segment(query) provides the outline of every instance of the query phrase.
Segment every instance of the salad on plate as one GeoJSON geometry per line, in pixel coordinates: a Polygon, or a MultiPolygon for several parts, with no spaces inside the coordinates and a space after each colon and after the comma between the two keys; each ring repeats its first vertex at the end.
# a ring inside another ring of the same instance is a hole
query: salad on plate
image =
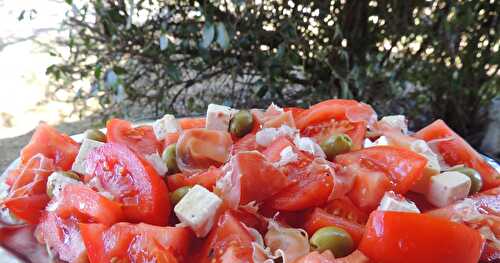
{"type": "Polygon", "coordinates": [[[18,163],[6,171],[0,185],[0,245],[21,260],[29,262],[180,262],[220,263],[238,262],[271,263],[455,263],[500,262],[500,173],[441,119],[414,133],[408,131],[406,118],[402,115],[378,117],[370,105],[352,100],[330,99],[306,108],[282,107],[272,104],[266,109],[240,110],[212,103],[208,107],[206,117],[178,118],[169,114],[151,124],[135,125],[122,119],[110,119],[103,130],[89,129],[80,141],[59,132],[45,123],[40,123],[30,141],[21,151],[18,163]]]}

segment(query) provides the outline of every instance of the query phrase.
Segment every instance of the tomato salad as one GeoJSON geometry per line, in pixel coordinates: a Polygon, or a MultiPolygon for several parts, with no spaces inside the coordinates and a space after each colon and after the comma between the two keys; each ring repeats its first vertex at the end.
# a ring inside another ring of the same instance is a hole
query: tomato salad
{"type": "Polygon", "coordinates": [[[41,262],[52,260],[66,262],[255,262],[318,263],[322,262],[379,263],[455,263],[500,262],[500,174],[483,159],[481,155],[440,119],[415,133],[408,133],[406,118],[399,114],[378,119],[371,106],[352,100],[331,99],[307,108],[281,108],[273,104],[266,109],[239,110],[216,104],[209,104],[206,117],[177,119],[169,113],[151,125],[135,126],[124,120],[112,119],[107,122],[106,133],[96,130],[87,131],[81,143],[43,123],[39,125],[28,145],[22,148],[19,165],[10,171],[2,186],[0,244],[26,261],[41,262]]]}

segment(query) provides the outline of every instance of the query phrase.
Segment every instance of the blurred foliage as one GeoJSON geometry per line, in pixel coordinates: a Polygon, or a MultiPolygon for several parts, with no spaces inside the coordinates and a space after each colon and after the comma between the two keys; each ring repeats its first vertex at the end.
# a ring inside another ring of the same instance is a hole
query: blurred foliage
{"type": "Polygon", "coordinates": [[[91,100],[97,100],[102,110],[100,116],[126,116],[134,111],[145,117],[155,117],[167,112],[186,114],[201,113],[209,102],[216,102],[236,107],[263,107],[272,101],[281,105],[294,105],[305,106],[329,98],[352,98],[372,104],[380,114],[401,113],[408,114],[413,128],[419,127],[435,118],[442,118],[462,134],[473,135],[484,127],[487,103],[499,93],[500,31],[499,17],[500,2],[492,0],[462,1],[398,1],[394,0],[368,1],[310,1],[190,0],[164,1],[142,0],[92,0],[80,5],[66,0],[73,7],[65,22],[71,32],[68,40],[63,43],[69,50],[69,54],[52,54],[64,58],[63,63],[50,66],[47,70],[57,84],[52,94],[75,89],[79,80],[88,79],[93,84],[89,87],[78,87],[69,97],[79,112],[85,112],[91,100]]]}

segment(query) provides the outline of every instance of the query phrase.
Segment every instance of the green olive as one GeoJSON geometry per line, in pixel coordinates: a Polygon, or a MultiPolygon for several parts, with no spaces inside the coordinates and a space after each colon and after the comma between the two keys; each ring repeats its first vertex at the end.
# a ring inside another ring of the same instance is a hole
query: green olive
{"type": "Polygon", "coordinates": [[[106,142],[106,136],[104,133],[97,129],[89,129],[85,131],[85,138],[101,142],[106,142]]]}
{"type": "Polygon", "coordinates": [[[352,141],[350,137],[348,135],[344,134],[334,134],[329,138],[322,142],[320,146],[330,160],[333,159],[336,155],[348,152],[351,149],[352,145],[352,141]]]}
{"type": "Polygon", "coordinates": [[[354,250],[354,243],[350,234],[341,228],[336,227],[332,226],[327,226],[329,227],[324,227],[317,230],[310,239],[310,244],[313,249],[322,252],[326,250],[330,250],[334,254],[335,258],[347,256],[349,254],[354,250]]]}
{"type": "Polygon", "coordinates": [[[471,187],[469,193],[470,195],[477,193],[482,189],[483,183],[481,175],[474,169],[463,166],[459,166],[455,167],[451,167],[450,171],[454,171],[462,173],[469,177],[471,180],[471,187]]]}
{"type": "Polygon", "coordinates": [[[252,130],[253,126],[253,116],[251,112],[247,110],[241,110],[234,114],[234,115],[230,122],[229,129],[230,133],[231,133],[238,137],[242,137],[247,134],[252,130]]]}
{"type": "Polygon", "coordinates": [[[186,186],[185,186],[177,189],[173,192],[170,193],[170,198],[171,204],[175,205],[176,204],[185,196],[190,189],[192,187],[186,186]]]}
{"type": "MultiPolygon", "coordinates": [[[[70,178],[80,181],[80,177],[76,172],[72,171],[64,171],[60,172],[57,172],[64,176],[70,178]]],[[[47,181],[47,195],[52,198],[54,194],[54,187],[55,187],[52,181],[48,180],[50,181],[47,181]]]]}
{"type": "Polygon", "coordinates": [[[172,144],[168,146],[167,146],[163,152],[162,157],[162,158],[166,165],[168,169],[168,173],[171,174],[175,173],[179,171],[176,160],[176,144],[172,144]]]}

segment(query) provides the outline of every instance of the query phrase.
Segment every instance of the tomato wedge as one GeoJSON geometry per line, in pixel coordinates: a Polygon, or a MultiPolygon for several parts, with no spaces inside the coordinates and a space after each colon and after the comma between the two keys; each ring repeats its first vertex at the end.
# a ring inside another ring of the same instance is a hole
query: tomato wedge
{"type": "Polygon", "coordinates": [[[184,174],[180,173],[175,174],[167,176],[167,184],[170,191],[174,191],[180,187],[189,186],[193,186],[197,184],[202,186],[210,190],[212,190],[214,187],[218,178],[222,177],[222,172],[220,168],[210,167],[209,169],[203,172],[188,176],[184,174]]]}
{"type": "Polygon", "coordinates": [[[411,263],[474,263],[478,262],[483,246],[484,241],[478,232],[464,225],[452,222],[448,220],[423,214],[399,212],[390,212],[376,211],[371,214],[368,222],[366,226],[365,233],[359,247],[362,252],[370,258],[377,262],[392,263],[398,263],[402,262],[411,263]]]}
{"type": "Polygon", "coordinates": [[[4,205],[18,218],[23,220],[31,224],[37,224],[42,212],[50,199],[46,193],[46,185],[48,176],[55,170],[53,159],[48,159],[41,154],[35,154],[25,165],[21,165],[9,175],[11,186],[7,198],[3,200],[4,205]]]}
{"type": "Polygon", "coordinates": [[[65,218],[72,216],[78,219],[79,222],[96,223],[100,223],[108,225],[121,221],[124,217],[120,203],[108,199],[98,193],[87,186],[82,184],[71,184],[64,187],[60,197],[53,201],[57,203],[57,207],[55,211],[60,217],[65,218]]]}
{"type": "Polygon", "coordinates": [[[331,200],[327,204],[322,207],[327,213],[339,216],[350,221],[355,222],[361,224],[365,224],[368,218],[368,214],[360,209],[355,205],[353,203],[349,198],[345,197],[340,198],[331,200]]]}
{"type": "Polygon", "coordinates": [[[255,151],[249,152],[241,152],[232,157],[228,166],[223,169],[225,175],[222,179],[222,188],[215,189],[231,207],[235,207],[239,204],[243,205],[253,201],[262,201],[272,196],[277,193],[288,185],[289,181],[285,175],[261,154],[255,151]]]}
{"type": "Polygon", "coordinates": [[[162,152],[162,143],[157,140],[153,130],[151,126],[140,126],[134,128],[130,122],[124,120],[118,119],[110,119],[106,124],[107,131],[106,136],[108,142],[125,145],[134,151],[140,153],[144,155],[148,155],[162,152]]]}
{"type": "Polygon", "coordinates": [[[226,211],[220,218],[216,226],[213,227],[209,235],[204,241],[200,251],[191,262],[210,263],[214,262],[227,263],[234,263],[253,262],[252,255],[253,252],[252,243],[254,239],[243,224],[229,211],[226,211]]]}
{"type": "Polygon", "coordinates": [[[364,232],[364,226],[355,222],[346,219],[338,216],[333,215],[328,213],[322,209],[316,208],[309,216],[307,220],[304,225],[304,229],[308,232],[309,235],[313,235],[315,231],[323,227],[329,226],[333,226],[341,228],[348,232],[351,236],[356,244],[358,244],[362,237],[364,232]]]}
{"type": "Polygon", "coordinates": [[[144,222],[159,225],[166,225],[171,209],[168,196],[168,191],[165,183],[152,166],[140,156],[125,146],[119,144],[107,143],[96,149],[89,154],[86,165],[90,174],[85,176],[85,182],[101,187],[112,195],[118,202],[122,203],[125,216],[130,222],[144,222]]]}
{"type": "Polygon", "coordinates": [[[38,241],[45,244],[62,260],[70,262],[78,262],[82,263],[87,262],[87,256],[86,249],[83,243],[76,220],[72,218],[64,219],[59,217],[54,213],[47,213],[42,218],[40,223],[35,230],[35,235],[38,241]]]}
{"type": "Polygon", "coordinates": [[[321,143],[329,138],[335,134],[346,134],[351,138],[352,142],[352,146],[351,150],[358,150],[362,148],[364,139],[366,134],[366,121],[355,122],[351,122],[344,120],[339,121],[332,119],[314,125],[310,125],[305,128],[301,130],[301,135],[314,138],[317,142],[321,143]]]}
{"type": "Polygon", "coordinates": [[[372,123],[376,121],[376,113],[369,105],[352,100],[335,99],[331,99],[316,104],[297,115],[296,122],[297,128],[301,130],[309,126],[333,119],[338,120],[347,120],[351,122],[355,122],[364,121],[368,123],[372,123]]]}
{"type": "Polygon", "coordinates": [[[187,228],[175,227],[160,227],[141,223],[136,225],[127,223],[118,223],[108,228],[101,224],[79,224],[82,237],[88,252],[90,263],[111,262],[142,262],[184,262],[191,244],[192,234],[187,228]]]}
{"type": "Polygon", "coordinates": [[[206,120],[205,117],[194,117],[192,118],[179,118],[178,121],[179,124],[182,129],[185,130],[197,128],[205,128],[206,124],[206,120]]]}
{"type": "Polygon", "coordinates": [[[376,146],[336,156],[335,161],[344,166],[348,166],[354,164],[371,170],[383,172],[391,181],[394,186],[395,191],[402,194],[406,193],[416,181],[422,177],[424,169],[427,163],[426,158],[412,151],[401,148],[389,146],[376,146]]]}
{"type": "Polygon", "coordinates": [[[484,190],[500,186],[500,173],[490,166],[479,153],[475,150],[461,137],[445,124],[445,122],[441,120],[436,120],[436,121],[425,127],[416,133],[415,136],[428,142],[431,147],[435,147],[446,163],[451,166],[462,164],[466,164],[467,166],[476,170],[479,172],[483,180],[483,188],[484,190]]]}
{"type": "Polygon", "coordinates": [[[79,150],[79,145],[75,141],[65,134],[59,132],[55,129],[47,124],[42,122],[37,127],[30,141],[21,151],[21,164],[26,165],[31,158],[38,154],[41,154],[47,158],[54,160],[55,167],[62,170],[70,170],[79,150]]]}
{"type": "Polygon", "coordinates": [[[179,169],[184,173],[189,175],[201,172],[212,166],[216,166],[217,167],[226,162],[230,156],[230,151],[233,144],[230,134],[227,132],[197,128],[195,128],[183,132],[178,140],[176,148],[176,158],[179,169]]]}

